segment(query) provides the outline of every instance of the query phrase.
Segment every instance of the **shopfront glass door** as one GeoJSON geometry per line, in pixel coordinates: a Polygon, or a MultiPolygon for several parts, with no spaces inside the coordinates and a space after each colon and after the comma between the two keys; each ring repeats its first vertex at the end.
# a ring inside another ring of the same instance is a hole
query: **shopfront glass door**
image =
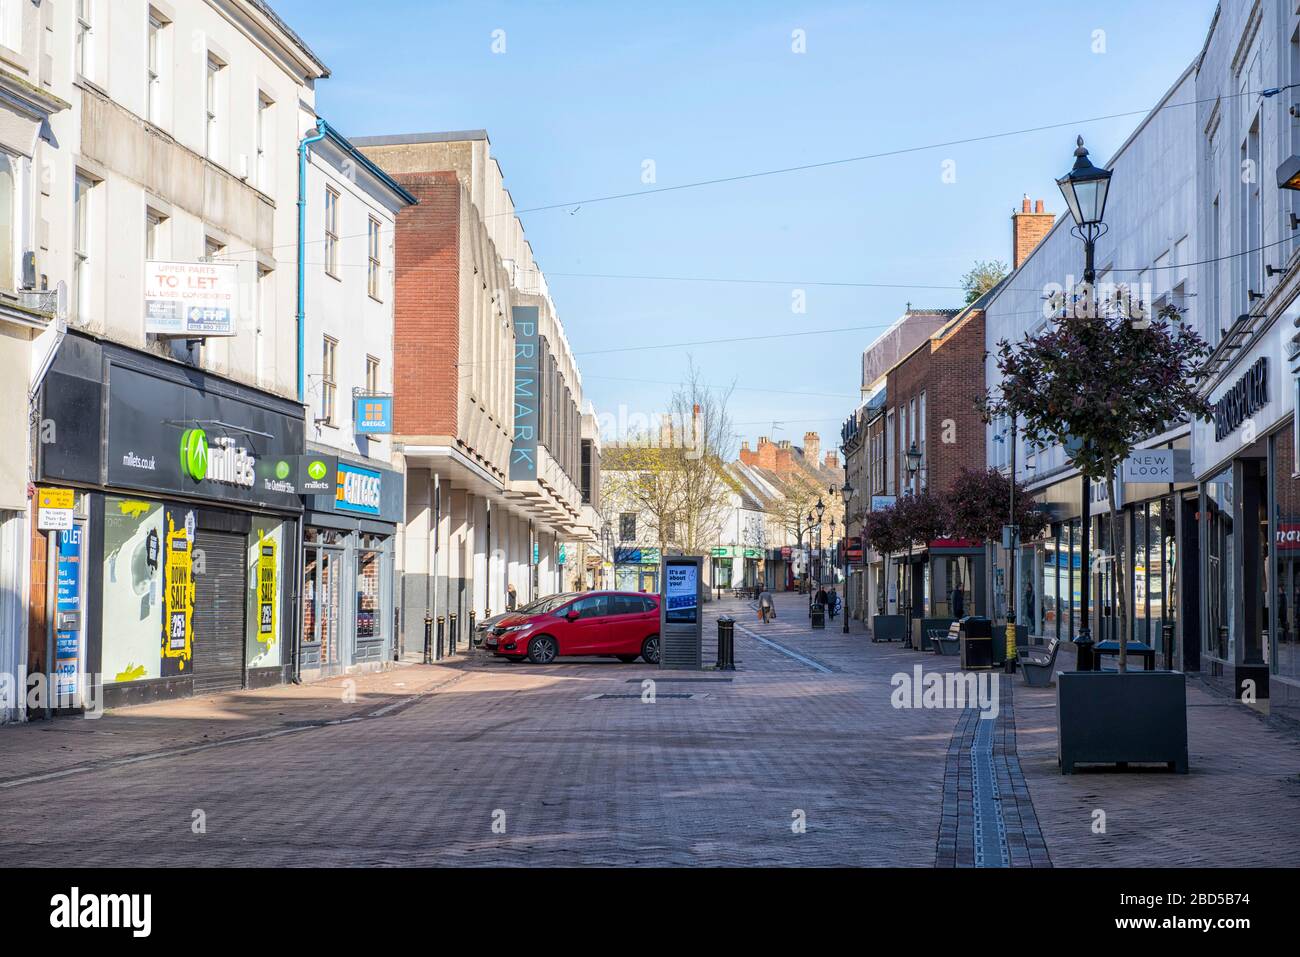
{"type": "Polygon", "coordinates": [[[341,549],[315,546],[307,546],[304,553],[303,639],[305,645],[316,646],[319,665],[333,665],[339,662],[339,618],[343,554],[341,549]]]}

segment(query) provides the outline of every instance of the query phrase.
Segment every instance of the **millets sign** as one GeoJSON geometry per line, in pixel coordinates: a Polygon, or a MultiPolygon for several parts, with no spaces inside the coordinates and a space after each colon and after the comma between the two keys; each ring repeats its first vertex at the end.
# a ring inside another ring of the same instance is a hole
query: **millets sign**
{"type": "Polygon", "coordinates": [[[1255,363],[1212,407],[1216,441],[1222,441],[1268,403],[1268,368],[1267,357],[1260,357],[1255,363]]]}

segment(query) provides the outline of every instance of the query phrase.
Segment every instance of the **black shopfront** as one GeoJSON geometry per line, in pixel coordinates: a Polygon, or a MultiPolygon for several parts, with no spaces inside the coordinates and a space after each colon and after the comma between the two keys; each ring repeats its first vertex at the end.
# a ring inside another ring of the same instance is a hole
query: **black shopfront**
{"type": "Polygon", "coordinates": [[[76,489],[79,522],[82,668],[91,681],[102,684],[106,707],[285,682],[292,670],[302,502],[297,489],[296,459],[303,451],[303,409],[296,403],[142,352],[70,332],[61,345],[40,397],[42,424],[52,438],[38,447],[39,485],[76,489]]]}

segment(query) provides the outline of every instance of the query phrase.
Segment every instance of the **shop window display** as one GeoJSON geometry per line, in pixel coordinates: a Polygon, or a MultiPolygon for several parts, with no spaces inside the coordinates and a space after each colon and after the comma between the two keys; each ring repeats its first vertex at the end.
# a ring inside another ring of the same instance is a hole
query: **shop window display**
{"type": "Polygon", "coordinates": [[[162,570],[164,509],[160,503],[111,496],[106,498],[103,537],[102,673],[105,684],[159,678],[163,615],[162,570]]]}
{"type": "Polygon", "coordinates": [[[277,667],[283,663],[283,647],[282,596],[284,585],[284,522],[260,519],[255,520],[248,539],[247,574],[247,612],[246,665],[250,668],[277,667]]]}

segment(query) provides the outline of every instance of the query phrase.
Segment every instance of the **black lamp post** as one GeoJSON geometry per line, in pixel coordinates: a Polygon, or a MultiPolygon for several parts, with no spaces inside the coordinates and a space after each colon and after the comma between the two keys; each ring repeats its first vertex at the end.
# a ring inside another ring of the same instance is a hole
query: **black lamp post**
{"type": "MultiPolygon", "coordinates": [[[[914,570],[912,566],[912,541],[909,534],[907,554],[905,621],[909,643],[912,629],[912,608],[914,577],[914,570]]],[[[914,441],[905,454],[909,485],[909,491],[912,482],[920,471],[922,460],[922,454],[914,441]]]]}
{"type": "Polygon", "coordinates": [[[847,599],[850,567],[849,562],[849,545],[848,541],[849,519],[849,506],[854,490],[849,481],[848,476],[847,459],[846,457],[845,480],[840,490],[844,506],[843,564],[844,572],[844,610],[842,631],[845,635],[849,633],[849,607],[847,599]]]}
{"type": "MultiPolygon", "coordinates": [[[[1085,257],[1084,283],[1090,306],[1095,293],[1092,286],[1095,281],[1094,257],[1095,241],[1107,231],[1103,219],[1112,171],[1097,168],[1091,162],[1080,135],[1077,140],[1076,161],[1071,171],[1057,181],[1075,223],[1072,233],[1084,242],[1085,257]]],[[[1090,580],[1090,481],[1081,472],[1081,589],[1080,628],[1075,640],[1078,650],[1078,670],[1093,670],[1093,643],[1089,626],[1090,580]]]]}
{"type": "Polygon", "coordinates": [[[822,520],[825,509],[825,505],[820,496],[814,509],[816,515],[817,527],[816,531],[817,539],[817,580],[820,588],[823,573],[822,538],[822,520]]]}

